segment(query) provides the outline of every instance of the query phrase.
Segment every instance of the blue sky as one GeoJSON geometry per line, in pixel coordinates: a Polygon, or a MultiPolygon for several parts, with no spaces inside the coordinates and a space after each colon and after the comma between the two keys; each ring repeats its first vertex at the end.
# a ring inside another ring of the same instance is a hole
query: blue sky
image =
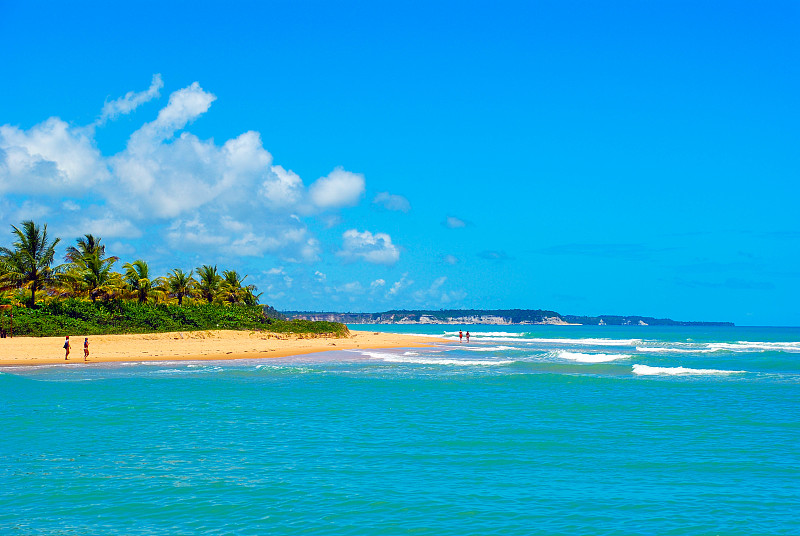
{"type": "Polygon", "coordinates": [[[723,320],[745,325],[800,325],[800,220],[798,216],[800,53],[800,5],[795,2],[355,2],[107,3],[75,2],[68,5],[0,0],[0,230],[29,218],[45,224],[68,245],[85,233],[97,234],[124,263],[143,257],[157,273],[211,263],[248,274],[266,302],[280,309],[379,311],[391,308],[544,308],[572,314],[637,314],[688,320],[723,320]]]}

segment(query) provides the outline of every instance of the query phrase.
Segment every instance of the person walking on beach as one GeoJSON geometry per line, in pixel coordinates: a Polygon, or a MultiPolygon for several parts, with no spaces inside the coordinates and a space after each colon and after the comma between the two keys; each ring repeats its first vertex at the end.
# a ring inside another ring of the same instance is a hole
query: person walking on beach
{"type": "Polygon", "coordinates": [[[459,341],[462,342],[463,337],[463,333],[460,329],[459,334],[459,341]]]}
{"type": "Polygon", "coordinates": [[[84,361],[86,362],[88,358],[89,354],[89,344],[88,337],[86,337],[84,341],[84,361]]]}
{"type": "Polygon", "coordinates": [[[65,360],[66,360],[70,359],[68,358],[70,351],[70,344],[69,335],[67,335],[64,344],[63,348],[65,349],[65,360]]]}
{"type": "Polygon", "coordinates": [[[467,331],[466,334],[466,342],[469,343],[470,335],[469,331],[467,331]]]}

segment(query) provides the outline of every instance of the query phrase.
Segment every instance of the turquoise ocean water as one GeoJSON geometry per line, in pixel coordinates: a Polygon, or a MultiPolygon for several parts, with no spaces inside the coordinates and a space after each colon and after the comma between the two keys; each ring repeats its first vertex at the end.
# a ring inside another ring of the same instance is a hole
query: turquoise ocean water
{"type": "Polygon", "coordinates": [[[457,341],[457,326],[350,326],[357,329],[436,334],[443,342],[435,348],[345,351],[270,360],[183,363],[82,364],[0,369],[0,534],[48,535],[163,534],[484,534],[721,535],[800,534],[800,329],[516,326],[465,326],[473,335],[469,343],[457,341]]]}

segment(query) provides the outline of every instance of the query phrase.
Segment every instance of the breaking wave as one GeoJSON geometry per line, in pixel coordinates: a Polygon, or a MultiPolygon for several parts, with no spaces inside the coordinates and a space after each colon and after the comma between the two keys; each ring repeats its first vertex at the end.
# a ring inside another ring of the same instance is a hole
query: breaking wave
{"type": "Polygon", "coordinates": [[[555,354],[558,358],[580,362],[587,363],[601,363],[613,361],[621,359],[629,358],[632,356],[625,354],[615,354],[593,353],[584,353],[564,351],[557,351],[555,354]]]}
{"type": "Polygon", "coordinates": [[[746,371],[738,370],[695,369],[683,367],[656,367],[638,364],[634,364],[632,368],[633,373],[637,375],[704,375],[727,374],[737,374],[746,373],[746,371]]]}

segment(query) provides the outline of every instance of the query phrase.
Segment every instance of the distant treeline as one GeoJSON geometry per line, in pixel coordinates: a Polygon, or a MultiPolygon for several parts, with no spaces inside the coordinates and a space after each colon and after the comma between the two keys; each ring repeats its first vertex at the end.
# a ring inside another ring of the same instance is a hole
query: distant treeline
{"type": "Polygon", "coordinates": [[[424,323],[429,322],[454,323],[499,323],[524,324],[552,323],[556,320],[566,323],[590,325],[640,325],[677,326],[734,326],[729,322],[708,322],[680,321],[641,316],[604,315],[596,316],[563,315],[552,310],[526,309],[481,310],[477,309],[442,309],[440,310],[392,310],[374,313],[349,313],[298,311],[284,311],[286,317],[333,321],[352,324],[363,323],[424,323]]]}
{"type": "Polygon", "coordinates": [[[637,325],[646,324],[652,326],[733,326],[736,324],[730,322],[683,321],[678,321],[666,318],[660,319],[652,317],[638,316],[626,316],[612,315],[590,316],[564,315],[562,317],[566,322],[571,323],[589,325],[597,325],[601,324],[610,325],[637,325]]]}

